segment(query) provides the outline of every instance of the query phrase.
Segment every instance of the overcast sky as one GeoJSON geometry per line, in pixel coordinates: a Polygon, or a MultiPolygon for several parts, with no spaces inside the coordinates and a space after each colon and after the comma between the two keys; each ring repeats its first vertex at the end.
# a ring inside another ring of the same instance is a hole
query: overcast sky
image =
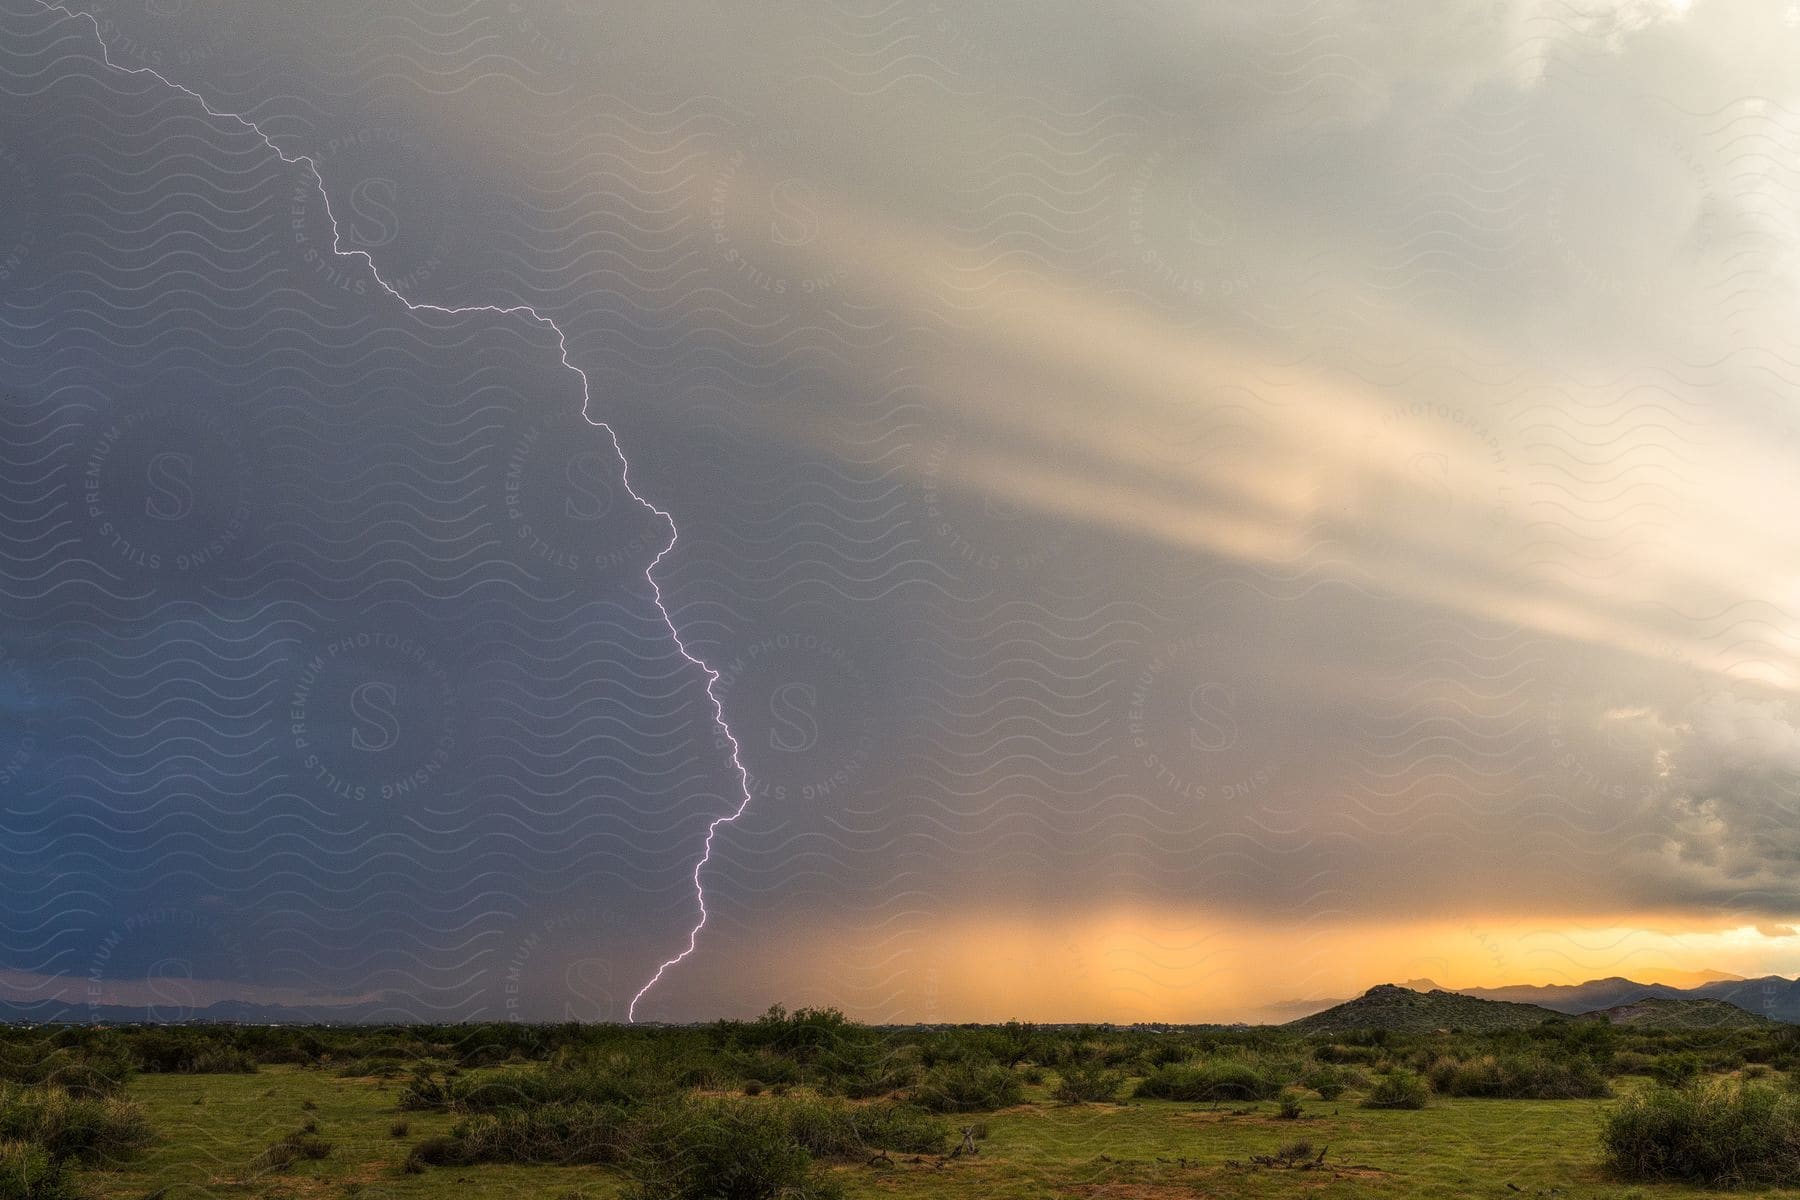
{"type": "MultiPolygon", "coordinates": [[[[564,333],[648,500],[681,540],[656,569],[750,774],[752,801],[703,872],[710,922],[638,1015],[681,1020],[835,1003],[866,1020],[1255,1017],[1261,1004],[1426,976],[1451,985],[1800,970],[1800,8],[1724,1],[1402,3],[67,0],[94,17],[114,63],[150,67],[312,158],[347,242],[413,301],[536,306],[564,333]]],[[[92,21],[0,0],[0,992],[47,1008],[386,997],[393,1016],[616,1018],[698,919],[692,872],[710,822],[739,803],[705,676],[677,651],[644,576],[667,527],[632,501],[554,332],[525,318],[411,314],[332,242],[312,176],[162,80],[107,70],[92,21]]]]}

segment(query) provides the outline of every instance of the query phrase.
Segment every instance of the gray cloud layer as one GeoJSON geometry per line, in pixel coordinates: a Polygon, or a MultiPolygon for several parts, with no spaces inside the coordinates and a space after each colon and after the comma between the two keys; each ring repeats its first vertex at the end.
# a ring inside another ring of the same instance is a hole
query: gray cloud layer
{"type": "MultiPolygon", "coordinates": [[[[1028,4],[617,4],[232,6],[94,3],[117,59],[159,68],[316,158],[350,233],[419,299],[539,303],[556,317],[633,459],[633,478],[684,530],[660,578],[742,735],[755,803],[721,838],[703,951],[668,980],[655,1016],[695,1017],[814,997],[892,1018],[981,990],[949,946],[978,917],[1025,923],[1101,980],[1252,977],[1256,928],[1502,917],[1576,923],[1626,914],[1791,931],[1794,778],[1791,508],[1797,22],[1783,4],[1028,4]],[[1111,962],[1074,930],[1113,907],[1176,922],[1141,957],[1111,962]]],[[[611,1015],[686,934],[698,840],[734,789],[695,674],[668,646],[641,580],[658,532],[634,513],[541,329],[410,317],[325,253],[323,215],[296,173],[177,93],[100,69],[89,27],[2,0],[10,201],[0,221],[8,443],[8,593],[25,617],[0,658],[12,919],[4,966],[31,978],[181,969],[254,987],[407,995],[428,1012],[611,1015]],[[135,912],[206,913],[102,958],[135,912]]],[[[1322,933],[1305,944],[1322,972],[1360,969],[1354,942],[1322,933]]]]}

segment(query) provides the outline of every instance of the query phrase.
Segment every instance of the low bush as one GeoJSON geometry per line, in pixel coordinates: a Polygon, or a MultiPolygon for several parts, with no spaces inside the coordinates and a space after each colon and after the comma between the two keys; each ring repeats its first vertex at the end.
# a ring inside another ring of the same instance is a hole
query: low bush
{"type": "Polygon", "coordinates": [[[897,1052],[872,1044],[846,1053],[832,1060],[823,1081],[824,1088],[852,1099],[865,1099],[894,1094],[916,1085],[920,1080],[920,1070],[915,1054],[906,1051],[897,1052]]]}
{"type": "Polygon", "coordinates": [[[0,1200],[82,1200],[84,1194],[42,1147],[21,1141],[0,1141],[0,1200]]]}
{"type": "Polygon", "coordinates": [[[764,1084],[785,1083],[792,1084],[801,1081],[801,1068],[795,1061],[767,1050],[754,1053],[736,1052],[725,1056],[722,1066],[732,1075],[741,1079],[758,1081],[764,1084]]]}
{"type": "Polygon", "coordinates": [[[1422,1109],[1428,1104],[1430,1092],[1426,1082],[1413,1072],[1402,1070],[1395,1070],[1385,1074],[1378,1079],[1363,1102],[1363,1107],[1374,1109],[1422,1109]]]}
{"type": "Polygon", "coordinates": [[[1015,1072],[1000,1065],[977,1066],[966,1064],[944,1064],[930,1070],[912,1095],[919,1106],[936,1113],[951,1113],[994,1110],[1018,1104],[1023,1101],[1023,1085],[1015,1072]]]}
{"type": "Polygon", "coordinates": [[[629,1109],[683,1089],[711,1084],[683,1082],[692,1071],[690,1067],[674,1078],[657,1073],[652,1064],[631,1069],[558,1067],[513,1069],[457,1080],[445,1086],[450,1107],[458,1111],[474,1113],[552,1105],[592,1105],[629,1109]]]}
{"type": "Polygon", "coordinates": [[[1662,1055],[1649,1064],[1648,1072],[1657,1082],[1669,1087],[1681,1087],[1697,1079],[1704,1065],[1699,1055],[1690,1051],[1662,1055]]]}
{"type": "Polygon", "coordinates": [[[1638,1181],[1677,1181],[1712,1187],[1789,1183],[1800,1176],[1800,1098],[1761,1084],[1713,1080],[1678,1088],[1660,1087],[1627,1097],[1607,1115],[1601,1138],[1608,1169],[1622,1178],[1638,1181]]]}
{"type": "Polygon", "coordinates": [[[256,1072],[258,1065],[253,1055],[237,1045],[211,1037],[205,1031],[154,1028],[133,1030],[128,1045],[135,1067],[147,1073],[211,1074],[256,1072]]]}
{"type": "Polygon", "coordinates": [[[399,1109],[417,1111],[446,1111],[451,1102],[451,1089],[447,1082],[425,1071],[416,1071],[401,1091],[397,1103],[399,1109]]]}
{"type": "Polygon", "coordinates": [[[67,1160],[89,1163],[107,1163],[123,1159],[151,1142],[153,1135],[147,1119],[137,1104],[114,1097],[79,1097],[59,1088],[0,1085],[0,1142],[24,1142],[41,1148],[55,1165],[67,1160]]]}
{"type": "Polygon", "coordinates": [[[121,1092],[133,1069],[130,1061],[120,1046],[76,1047],[51,1045],[41,1038],[0,1044],[0,1081],[28,1085],[44,1084],[62,1088],[76,1095],[111,1095],[121,1092]]]}
{"type": "Polygon", "coordinates": [[[1550,1099],[1604,1098],[1611,1095],[1609,1084],[1590,1060],[1580,1057],[1556,1062],[1543,1055],[1489,1055],[1465,1059],[1439,1057],[1427,1072],[1433,1092],[1448,1096],[1493,1098],[1550,1099]]]}
{"type": "Polygon", "coordinates": [[[775,1106],[792,1140],[817,1158],[840,1159],[865,1159],[879,1151],[912,1154],[938,1154],[945,1149],[949,1132],[942,1120],[913,1104],[884,1102],[863,1105],[797,1100],[775,1106]]]}
{"type": "Polygon", "coordinates": [[[467,1165],[463,1145],[457,1138],[447,1135],[436,1135],[413,1145],[403,1167],[409,1173],[417,1173],[428,1167],[437,1167],[455,1165],[467,1165]]]}
{"type": "Polygon", "coordinates": [[[1244,1063],[1228,1060],[1195,1064],[1177,1064],[1159,1068],[1138,1082],[1135,1092],[1138,1097],[1195,1102],[1215,1102],[1229,1100],[1265,1100],[1274,1098],[1281,1090],[1281,1084],[1244,1063]]]}
{"type": "Polygon", "coordinates": [[[839,1200],[843,1193],[834,1180],[814,1170],[811,1154],[791,1138],[784,1116],[770,1105],[738,1101],[704,1104],[679,1100],[662,1104],[649,1112],[624,1169],[635,1185],[634,1200],[839,1200]]]}
{"type": "Polygon", "coordinates": [[[1346,1091],[1360,1082],[1364,1086],[1368,1085],[1359,1072],[1353,1072],[1339,1066],[1326,1064],[1317,1066],[1302,1074],[1298,1082],[1305,1087],[1310,1088],[1319,1094],[1322,1099],[1329,1101],[1338,1099],[1346,1091]]]}
{"type": "Polygon", "coordinates": [[[457,1145],[453,1158],[460,1163],[581,1164],[614,1164],[623,1160],[631,1141],[631,1121],[624,1110],[615,1106],[580,1103],[556,1103],[477,1114],[459,1122],[450,1135],[457,1145]]]}
{"type": "Polygon", "coordinates": [[[1063,1067],[1053,1094],[1058,1101],[1067,1104],[1114,1101],[1123,1083],[1123,1077],[1120,1072],[1106,1069],[1104,1064],[1097,1062],[1069,1063],[1063,1067]]]}
{"type": "Polygon", "coordinates": [[[1347,1064],[1362,1065],[1373,1065],[1379,1062],[1385,1053],[1385,1048],[1375,1045],[1350,1045],[1330,1043],[1314,1047],[1314,1056],[1319,1063],[1343,1065],[1347,1064]]]}
{"type": "Polygon", "coordinates": [[[284,1171],[302,1159],[316,1160],[326,1158],[333,1149],[333,1144],[317,1135],[316,1127],[302,1127],[291,1132],[263,1150],[251,1164],[255,1170],[270,1172],[284,1171]]]}

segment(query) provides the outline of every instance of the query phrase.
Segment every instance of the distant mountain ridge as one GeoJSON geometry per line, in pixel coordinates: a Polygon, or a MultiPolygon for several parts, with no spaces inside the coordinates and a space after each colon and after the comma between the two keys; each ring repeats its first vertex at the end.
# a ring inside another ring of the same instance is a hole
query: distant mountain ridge
{"type": "Polygon", "coordinates": [[[1706,997],[1650,997],[1603,1008],[1572,1013],[1517,1000],[1484,998],[1441,989],[1422,991],[1406,986],[1387,984],[1375,986],[1360,997],[1287,1023],[1285,1027],[1304,1033],[1334,1033],[1373,1029],[1418,1033],[1442,1030],[1483,1031],[1530,1028],[1573,1021],[1603,1021],[1611,1024],[1670,1029],[1750,1028],[1772,1024],[1770,1019],[1722,999],[1706,997]]]}
{"type": "MultiPolygon", "coordinates": [[[[1721,1000],[1745,1011],[1779,1022],[1800,1023],[1800,980],[1771,976],[1747,979],[1715,972],[1691,972],[1690,976],[1714,975],[1711,980],[1687,987],[1655,982],[1646,983],[1616,976],[1570,985],[1509,985],[1491,988],[1447,988],[1429,979],[1410,980],[1401,986],[1424,993],[1439,990],[1475,998],[1534,1005],[1572,1016],[1653,999],[1683,1000],[1690,999],[1721,1000]]],[[[1282,1000],[1263,1009],[1271,1023],[1282,1024],[1344,1004],[1346,999],[1282,1000]]]]}
{"type": "Polygon", "coordinates": [[[358,1003],[296,1006],[227,1000],[196,1008],[72,1003],[60,1000],[25,1001],[0,999],[0,1024],[255,1024],[278,1025],[307,1024],[329,1025],[430,1023],[437,1019],[398,996],[358,1003]]]}
{"type": "Polygon", "coordinates": [[[1772,1020],[1723,1000],[1708,998],[1653,998],[1646,999],[1582,1014],[1582,1019],[1603,1019],[1614,1025],[1638,1026],[1661,1029],[1755,1028],[1775,1024],[1772,1020]]]}
{"type": "MultiPolygon", "coordinates": [[[[1529,1024],[1550,1017],[1574,1017],[1658,1001],[1720,1001],[1753,1018],[1800,1024],[1800,981],[1774,975],[1751,979],[1722,977],[1690,987],[1612,977],[1571,985],[1512,985],[1493,988],[1445,988],[1431,979],[1415,979],[1370,989],[1399,1000],[1382,989],[1517,1005],[1546,1010],[1529,1024]]],[[[398,1024],[454,1022],[465,1018],[448,1016],[409,996],[391,993],[360,1002],[310,1005],[268,1004],[230,999],[202,1007],[175,1011],[159,1006],[95,1005],[50,999],[0,999],[0,1024],[145,1024],[172,1023],[301,1024],[398,1024]]],[[[1367,999],[1368,993],[1353,1000],[1288,1000],[1265,1005],[1261,1022],[1304,1029],[1306,1020],[1367,999]]],[[[1687,1020],[1697,1027],[1739,1020],[1728,1012],[1697,1007],[1684,1012],[1650,1007],[1658,1020],[1687,1020]]],[[[1438,1013],[1422,1020],[1438,1019],[1457,1010],[1440,1004],[1438,1013]]]]}
{"type": "Polygon", "coordinates": [[[1372,988],[1362,996],[1289,1023],[1284,1027],[1307,1033],[1330,1033],[1379,1028],[1398,1032],[1429,1032],[1440,1029],[1481,1030],[1532,1028],[1548,1022],[1568,1022],[1572,1017],[1534,1004],[1478,998],[1439,989],[1424,992],[1398,985],[1386,984],[1372,988]]]}
{"type": "Polygon", "coordinates": [[[1776,1021],[1800,1023],[1800,981],[1775,975],[1754,979],[1722,979],[1687,988],[1657,983],[1642,983],[1617,976],[1573,985],[1517,985],[1495,988],[1456,989],[1462,994],[1484,999],[1533,1004],[1570,1015],[1631,1004],[1648,999],[1700,999],[1724,1001],[1744,1010],[1776,1021]]]}

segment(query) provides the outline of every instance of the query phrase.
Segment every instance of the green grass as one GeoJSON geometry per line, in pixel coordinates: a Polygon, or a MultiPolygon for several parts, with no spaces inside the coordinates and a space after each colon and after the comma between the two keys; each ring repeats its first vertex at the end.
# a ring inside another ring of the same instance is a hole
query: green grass
{"type": "MultiPolygon", "coordinates": [[[[1442,1197],[1544,1195],[1687,1200],[1710,1196],[1800,1196],[1800,1191],[1717,1193],[1677,1186],[1623,1184],[1606,1179],[1599,1169],[1598,1128],[1607,1100],[1534,1101],[1437,1098],[1422,1112],[1360,1109],[1353,1094],[1333,1102],[1306,1098],[1302,1120],[1280,1120],[1274,1103],[1204,1105],[1159,1101],[1064,1106],[1053,1101],[1054,1078],[1027,1089],[1027,1103],[998,1113],[949,1117],[952,1126],[984,1122],[989,1132],[974,1158],[910,1163],[899,1154],[893,1167],[834,1167],[849,1196],[965,1200],[1062,1200],[1173,1200],[1177,1197],[1442,1197]],[[1303,1138],[1329,1151],[1326,1170],[1306,1171],[1253,1167],[1249,1161],[1303,1138]]],[[[413,1143],[449,1129],[455,1116],[428,1112],[396,1113],[398,1083],[272,1066],[255,1075],[139,1076],[128,1090],[145,1108],[160,1140],[125,1169],[85,1172],[81,1179],[99,1198],[134,1200],[165,1187],[164,1200],[227,1196],[278,1198],[492,1198],[496,1200],[606,1200],[626,1194],[618,1175],[595,1167],[481,1166],[405,1174],[399,1169],[413,1143]],[[329,1157],[260,1176],[253,1164],[265,1147],[311,1119],[334,1148],[329,1157]],[[399,1140],[389,1130],[403,1116],[411,1132],[399,1140]]]]}
{"type": "Polygon", "coordinates": [[[468,1197],[472,1200],[553,1200],[570,1195],[599,1200],[623,1195],[619,1181],[591,1168],[490,1166],[446,1169],[408,1176],[399,1170],[412,1145],[426,1137],[447,1132],[457,1119],[453,1114],[395,1111],[401,1081],[338,1077],[328,1072],[267,1066],[254,1075],[144,1075],[133,1078],[127,1094],[143,1105],[159,1140],[125,1168],[84,1173],[81,1180],[100,1197],[133,1200],[166,1187],[165,1200],[228,1196],[277,1198],[349,1197],[351,1184],[359,1184],[361,1200],[468,1197]],[[317,1123],[319,1136],[333,1143],[332,1154],[318,1161],[304,1160],[282,1172],[260,1174],[255,1161],[269,1145],[310,1119],[317,1123]],[[394,1138],[390,1128],[399,1118],[408,1122],[408,1137],[394,1138]]]}

